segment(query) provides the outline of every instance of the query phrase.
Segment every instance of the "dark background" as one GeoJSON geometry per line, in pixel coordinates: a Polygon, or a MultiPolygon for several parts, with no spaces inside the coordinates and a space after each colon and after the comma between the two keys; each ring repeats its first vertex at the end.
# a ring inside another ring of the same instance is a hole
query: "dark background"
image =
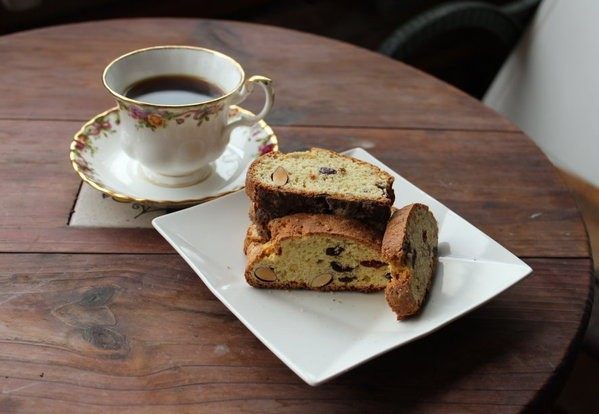
{"type": "MultiPolygon", "coordinates": [[[[279,26],[317,34],[341,40],[374,50],[398,27],[421,12],[448,1],[432,0],[378,0],[374,1],[296,0],[283,1],[269,0],[230,0],[224,1],[160,0],[120,0],[0,0],[0,35],[45,26],[91,20],[131,17],[193,17],[238,20],[279,26]],[[39,3],[28,10],[13,10],[19,2],[39,3]]],[[[457,30],[431,42],[405,61],[452,84],[476,97],[482,96],[510,50],[485,30],[457,30]]],[[[486,1],[486,3],[501,5],[509,1],[486,1]]]]}

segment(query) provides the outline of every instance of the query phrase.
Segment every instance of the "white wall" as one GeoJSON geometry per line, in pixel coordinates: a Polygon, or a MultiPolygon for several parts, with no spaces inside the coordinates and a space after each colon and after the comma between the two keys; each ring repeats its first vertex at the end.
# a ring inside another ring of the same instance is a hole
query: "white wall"
{"type": "Polygon", "coordinates": [[[504,65],[484,98],[484,102],[510,119],[532,138],[556,165],[583,178],[599,187],[599,0],[544,0],[527,32],[504,65]]]}

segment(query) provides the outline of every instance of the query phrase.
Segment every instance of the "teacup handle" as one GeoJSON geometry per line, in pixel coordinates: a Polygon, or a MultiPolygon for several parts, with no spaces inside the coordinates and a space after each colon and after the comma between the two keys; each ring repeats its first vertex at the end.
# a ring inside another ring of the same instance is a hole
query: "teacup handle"
{"type": "Polygon", "coordinates": [[[256,84],[261,86],[265,93],[265,102],[261,111],[255,115],[250,115],[243,113],[240,114],[242,118],[228,124],[226,128],[225,134],[227,138],[233,129],[239,126],[250,126],[255,124],[266,116],[271,109],[274,101],[274,92],[271,79],[267,78],[267,77],[255,75],[247,79],[238,96],[234,103],[238,104],[244,101],[252,92],[256,84]]]}

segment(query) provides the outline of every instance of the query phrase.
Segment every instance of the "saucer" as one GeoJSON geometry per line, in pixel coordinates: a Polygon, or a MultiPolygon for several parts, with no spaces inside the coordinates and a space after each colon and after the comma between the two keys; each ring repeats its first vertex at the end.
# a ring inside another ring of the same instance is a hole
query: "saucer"
{"type": "MultiPolygon", "coordinates": [[[[157,185],[147,180],[140,170],[140,164],[129,157],[121,150],[118,138],[120,121],[118,109],[115,107],[96,116],[86,123],[82,127],[75,135],[70,147],[70,157],[73,167],[83,180],[98,190],[121,202],[134,202],[146,205],[165,207],[184,207],[216,198],[243,188],[246,170],[251,162],[261,154],[278,150],[277,138],[272,130],[263,120],[251,127],[241,126],[232,131],[230,141],[223,155],[211,164],[212,171],[209,177],[203,181],[186,187],[170,188],[157,185]]],[[[232,122],[242,113],[251,115],[250,111],[232,105],[229,115],[232,122]]]]}

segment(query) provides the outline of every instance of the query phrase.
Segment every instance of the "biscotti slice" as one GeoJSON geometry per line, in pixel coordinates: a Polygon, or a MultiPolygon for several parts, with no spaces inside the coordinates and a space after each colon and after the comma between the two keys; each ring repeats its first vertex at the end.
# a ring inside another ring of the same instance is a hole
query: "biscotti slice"
{"type": "Polygon", "coordinates": [[[249,168],[246,179],[246,192],[254,204],[254,222],[265,230],[270,220],[297,213],[333,214],[353,218],[363,222],[383,233],[390,215],[390,208],[394,202],[393,184],[394,178],[374,165],[324,149],[314,148],[308,151],[284,154],[279,152],[268,153],[256,159],[249,168]]]}
{"type": "Polygon", "coordinates": [[[247,282],[254,287],[284,289],[308,289],[326,291],[349,290],[367,292],[385,289],[390,277],[388,265],[381,255],[381,247],[382,237],[376,232],[356,220],[333,215],[300,213],[273,220],[269,224],[271,237],[268,241],[261,237],[255,225],[250,225],[244,246],[248,259],[245,275],[247,282]]]}
{"type": "Polygon", "coordinates": [[[432,283],[436,268],[438,249],[438,230],[437,223],[433,215],[424,204],[412,204],[394,212],[390,220],[382,242],[382,255],[390,267],[391,279],[385,290],[385,296],[388,303],[396,314],[398,319],[404,319],[415,314],[420,310],[432,283]]]}

